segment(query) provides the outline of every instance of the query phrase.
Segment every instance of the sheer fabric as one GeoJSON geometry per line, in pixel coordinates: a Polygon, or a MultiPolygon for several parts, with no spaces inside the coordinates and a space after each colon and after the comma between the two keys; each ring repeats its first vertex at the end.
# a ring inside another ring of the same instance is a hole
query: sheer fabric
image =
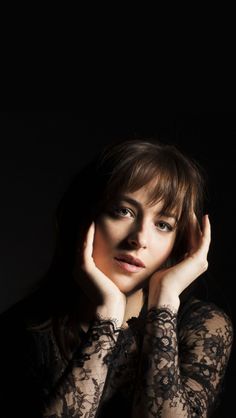
{"type": "Polygon", "coordinates": [[[5,362],[5,384],[1,394],[4,413],[3,418],[14,417],[15,410],[23,412],[25,417],[69,418],[80,417],[93,418],[120,417],[125,418],[178,417],[210,417],[219,399],[225,371],[232,345],[233,329],[231,321],[227,315],[215,305],[194,299],[191,299],[180,312],[176,313],[167,307],[153,308],[148,311],[144,306],[138,318],[132,317],[127,322],[128,327],[118,329],[113,321],[97,319],[92,323],[87,333],[81,330],[81,343],[73,352],[71,359],[67,362],[63,360],[52,329],[37,331],[27,331],[22,341],[17,342],[14,337],[15,345],[14,350],[10,340],[2,358],[11,355],[11,360],[14,364],[14,353],[20,353],[22,365],[15,364],[15,378],[10,373],[5,362]],[[12,390],[16,392],[17,407],[11,403],[12,390]],[[12,381],[16,382],[12,389],[12,381]]]}

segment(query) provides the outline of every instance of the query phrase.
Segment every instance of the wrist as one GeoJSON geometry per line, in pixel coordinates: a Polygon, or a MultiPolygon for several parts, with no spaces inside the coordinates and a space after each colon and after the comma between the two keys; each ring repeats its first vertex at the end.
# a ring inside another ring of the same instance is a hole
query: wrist
{"type": "Polygon", "coordinates": [[[149,293],[148,302],[148,310],[152,308],[156,308],[167,307],[173,311],[173,312],[177,312],[179,308],[180,302],[179,296],[178,296],[167,290],[155,289],[157,290],[153,293],[149,293]]]}
{"type": "Polygon", "coordinates": [[[98,306],[96,310],[96,313],[99,318],[112,320],[116,325],[116,327],[120,327],[122,325],[125,312],[125,308],[126,307],[121,304],[117,303],[117,301],[113,301],[113,303],[107,303],[103,305],[98,306]]]}

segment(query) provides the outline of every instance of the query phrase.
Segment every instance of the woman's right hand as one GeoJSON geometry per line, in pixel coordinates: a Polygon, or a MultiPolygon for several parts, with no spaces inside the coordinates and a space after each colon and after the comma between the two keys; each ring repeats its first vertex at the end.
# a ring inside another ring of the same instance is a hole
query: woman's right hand
{"type": "Polygon", "coordinates": [[[93,258],[93,244],[95,232],[95,224],[93,221],[88,230],[84,243],[84,247],[82,253],[82,257],[78,255],[73,273],[76,281],[93,304],[94,303],[97,305],[96,314],[103,318],[111,318],[116,319],[118,327],[122,324],[124,316],[126,304],[126,297],[112,281],[112,280],[103,273],[96,265],[93,258]]]}

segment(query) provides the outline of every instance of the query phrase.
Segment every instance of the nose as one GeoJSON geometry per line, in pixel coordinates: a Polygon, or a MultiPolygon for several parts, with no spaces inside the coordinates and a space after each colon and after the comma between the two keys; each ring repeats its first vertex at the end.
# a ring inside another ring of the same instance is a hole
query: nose
{"type": "Polygon", "coordinates": [[[137,249],[140,248],[147,248],[147,235],[143,232],[145,231],[138,231],[136,230],[131,233],[130,233],[127,240],[130,246],[137,249]]]}

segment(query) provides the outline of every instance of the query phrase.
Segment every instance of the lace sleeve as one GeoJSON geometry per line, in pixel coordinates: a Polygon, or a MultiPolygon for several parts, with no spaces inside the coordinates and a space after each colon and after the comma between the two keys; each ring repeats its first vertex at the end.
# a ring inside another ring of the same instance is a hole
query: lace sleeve
{"type": "Polygon", "coordinates": [[[233,329],[230,319],[216,307],[208,305],[192,311],[185,324],[178,334],[177,329],[177,314],[168,308],[152,308],[147,313],[140,368],[139,382],[136,388],[133,406],[133,417],[140,418],[163,417],[167,418],[186,417],[190,418],[201,417],[209,417],[220,389],[231,350],[233,329]]]}
{"type": "Polygon", "coordinates": [[[116,326],[114,320],[106,320],[96,319],[90,327],[81,345],[74,355],[53,392],[48,397],[45,403],[44,411],[42,413],[43,417],[52,418],[95,417],[103,390],[108,370],[108,356],[112,353],[115,346],[119,331],[116,326]]]}

